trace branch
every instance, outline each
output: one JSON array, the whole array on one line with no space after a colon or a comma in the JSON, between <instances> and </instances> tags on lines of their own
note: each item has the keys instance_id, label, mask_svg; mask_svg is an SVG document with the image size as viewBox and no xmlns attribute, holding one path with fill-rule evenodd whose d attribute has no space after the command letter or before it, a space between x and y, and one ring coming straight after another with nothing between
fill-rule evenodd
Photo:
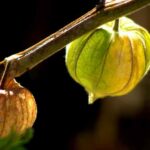
<instances>
[{"instance_id":1,"label":"branch","mask_svg":"<svg viewBox=\"0 0 150 150\"><path fill-rule=\"evenodd\" d=\"M69 24L41 41L38 43L21 52L8 57L2 61L0 66L4 66L4 62L8 63L7 71L6 72L7 76L13 77L17 77L21 75L35 66L41 62L54 54L59 51L63 48L69 43L80 36L109 21L111 21L120 17L126 15L130 14L144 7L150 3L150 0L118 0L115 2L106 2L104 6L102 7L96 7L91 10L79 18Z\"/></svg>"}]
</instances>

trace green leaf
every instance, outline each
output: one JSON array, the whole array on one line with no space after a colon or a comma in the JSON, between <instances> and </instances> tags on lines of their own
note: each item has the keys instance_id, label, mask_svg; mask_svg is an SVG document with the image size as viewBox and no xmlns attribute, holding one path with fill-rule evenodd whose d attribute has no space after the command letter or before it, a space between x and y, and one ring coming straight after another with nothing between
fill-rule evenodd
<instances>
[{"instance_id":1,"label":"green leaf","mask_svg":"<svg viewBox=\"0 0 150 150\"><path fill-rule=\"evenodd\" d=\"M33 129L29 128L31 129L27 129L24 134L21 135L16 133L17 132L12 131L7 137L1 138L0 139L0 150L26 150L26 147L25 149L24 144L28 143L31 139L33 136Z\"/></svg>"}]
</instances>

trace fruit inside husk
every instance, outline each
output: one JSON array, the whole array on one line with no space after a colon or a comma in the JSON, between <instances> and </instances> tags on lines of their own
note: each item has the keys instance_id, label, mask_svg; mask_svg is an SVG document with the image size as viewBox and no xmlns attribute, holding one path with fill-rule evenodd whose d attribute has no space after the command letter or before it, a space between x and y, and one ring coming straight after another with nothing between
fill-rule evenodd
<instances>
[{"instance_id":1,"label":"fruit inside husk","mask_svg":"<svg viewBox=\"0 0 150 150\"><path fill-rule=\"evenodd\" d=\"M148 71L150 67L150 35L147 30L142 27L134 22L130 19L125 17L121 17L119 21L118 31L114 30L114 21L107 23L84 35L67 45L66 50L66 65L69 73L74 80L85 88L89 95L89 103L93 103L96 99L101 98L108 96L119 96L124 95L130 92L141 80Z\"/></svg>"}]
</instances>

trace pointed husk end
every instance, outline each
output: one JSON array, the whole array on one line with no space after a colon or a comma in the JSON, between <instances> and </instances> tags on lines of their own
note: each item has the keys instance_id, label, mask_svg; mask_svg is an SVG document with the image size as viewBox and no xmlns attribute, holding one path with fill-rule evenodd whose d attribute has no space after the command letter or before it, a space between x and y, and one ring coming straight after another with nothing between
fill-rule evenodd
<instances>
[{"instance_id":1,"label":"pointed husk end","mask_svg":"<svg viewBox=\"0 0 150 150\"><path fill-rule=\"evenodd\" d=\"M95 95L93 94L95 93L89 93L88 98L88 104L93 104L93 103L96 99Z\"/></svg>"}]
</instances>

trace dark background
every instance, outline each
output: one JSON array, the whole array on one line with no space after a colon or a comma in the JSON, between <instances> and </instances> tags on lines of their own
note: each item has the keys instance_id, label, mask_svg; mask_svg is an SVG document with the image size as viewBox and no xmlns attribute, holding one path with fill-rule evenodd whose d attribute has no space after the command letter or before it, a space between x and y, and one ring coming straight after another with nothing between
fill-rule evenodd
<instances>
[{"instance_id":1,"label":"dark background","mask_svg":"<svg viewBox=\"0 0 150 150\"><path fill-rule=\"evenodd\" d=\"M150 150L150 104L149 100L150 96L150 84L149 73L138 86L136 89L126 96L114 98L108 98L96 101L93 105L88 105L87 99L87 95L83 88L73 81L68 74L65 64L65 48L63 50L54 55L43 62L17 79L20 83L31 91L35 97L38 109L38 116L33 128L34 128L34 138L26 146L28 150L32 150L42 146L42 150L46 149L47 150L99 150ZM5 57L23 50L34 44L85 13L95 6L97 2L96 0L73 0L68 2L68 0L59 1L53 0L21 0L19 1L12 1L0 2L0 53L0 60L3 60ZM147 7L136 13L131 16L136 21L150 30L149 17L150 9Z\"/></svg>"}]
</instances>

